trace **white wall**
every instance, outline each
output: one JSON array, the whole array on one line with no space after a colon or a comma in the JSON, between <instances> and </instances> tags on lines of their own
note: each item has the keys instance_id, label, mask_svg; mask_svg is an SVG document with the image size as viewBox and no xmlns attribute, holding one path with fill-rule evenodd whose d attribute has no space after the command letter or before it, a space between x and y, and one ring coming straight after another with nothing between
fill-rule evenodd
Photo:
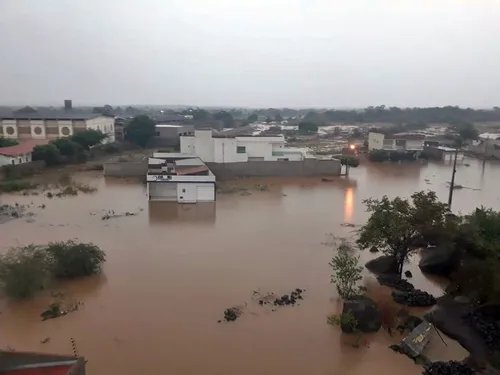
<instances>
[{"instance_id":1,"label":"white wall","mask_svg":"<svg viewBox=\"0 0 500 375\"><path fill-rule=\"evenodd\" d=\"M102 143L106 143L115 142L114 118L110 116L99 116L85 121L87 129L99 130L108 136Z\"/></svg>"},{"instance_id":2,"label":"white wall","mask_svg":"<svg viewBox=\"0 0 500 375\"><path fill-rule=\"evenodd\" d=\"M18 155L14 157L2 155L0 155L0 166L7 165L16 165L31 162L32 158L31 157L31 153L28 153L24 154Z\"/></svg>"},{"instance_id":3,"label":"white wall","mask_svg":"<svg viewBox=\"0 0 500 375\"><path fill-rule=\"evenodd\" d=\"M212 136L212 130L195 130L195 143L194 147L195 153L203 162L214 162L214 142Z\"/></svg>"},{"instance_id":4,"label":"white wall","mask_svg":"<svg viewBox=\"0 0 500 375\"><path fill-rule=\"evenodd\" d=\"M190 155L196 155L195 148L195 137L193 136L181 136L180 139L180 153Z\"/></svg>"},{"instance_id":5,"label":"white wall","mask_svg":"<svg viewBox=\"0 0 500 375\"><path fill-rule=\"evenodd\" d=\"M411 150L418 150L423 149L423 146L424 140L407 140L406 143L406 149Z\"/></svg>"},{"instance_id":6,"label":"white wall","mask_svg":"<svg viewBox=\"0 0 500 375\"><path fill-rule=\"evenodd\" d=\"M214 142L214 162L219 163L244 162L248 161L248 157L247 153L237 153L238 141L234 138L213 138Z\"/></svg>"},{"instance_id":7,"label":"white wall","mask_svg":"<svg viewBox=\"0 0 500 375\"><path fill-rule=\"evenodd\" d=\"M368 139L368 149L369 151L374 150L383 149L383 142L385 137L384 134L372 132L369 132Z\"/></svg>"}]
</instances>

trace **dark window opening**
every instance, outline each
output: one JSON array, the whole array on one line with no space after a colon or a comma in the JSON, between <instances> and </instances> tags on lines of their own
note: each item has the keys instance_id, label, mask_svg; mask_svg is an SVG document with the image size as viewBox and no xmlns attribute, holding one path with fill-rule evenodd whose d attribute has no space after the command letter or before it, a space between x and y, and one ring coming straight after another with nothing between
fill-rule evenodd
<instances>
[{"instance_id":1,"label":"dark window opening","mask_svg":"<svg viewBox=\"0 0 500 375\"><path fill-rule=\"evenodd\" d=\"M237 153L246 153L246 147L244 146L237 146Z\"/></svg>"}]
</instances>

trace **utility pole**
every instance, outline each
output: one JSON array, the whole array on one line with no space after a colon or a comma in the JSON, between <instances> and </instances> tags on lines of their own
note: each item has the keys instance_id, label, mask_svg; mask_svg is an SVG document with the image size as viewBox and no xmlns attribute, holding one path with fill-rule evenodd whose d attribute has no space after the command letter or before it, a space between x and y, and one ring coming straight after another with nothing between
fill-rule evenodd
<instances>
[{"instance_id":1,"label":"utility pole","mask_svg":"<svg viewBox=\"0 0 500 375\"><path fill-rule=\"evenodd\" d=\"M448 204L448 208L451 212L451 207L452 203L454 186L455 180L456 168L458 153L458 147L456 147L455 150L454 159L453 168L450 186L449 191Z\"/></svg>"}]
</instances>

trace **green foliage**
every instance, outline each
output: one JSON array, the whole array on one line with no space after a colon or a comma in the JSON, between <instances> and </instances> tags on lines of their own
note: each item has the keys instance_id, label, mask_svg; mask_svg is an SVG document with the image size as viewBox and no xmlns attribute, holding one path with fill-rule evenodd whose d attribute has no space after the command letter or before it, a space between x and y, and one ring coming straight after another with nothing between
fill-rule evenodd
<instances>
[{"instance_id":1,"label":"green foliage","mask_svg":"<svg viewBox=\"0 0 500 375\"><path fill-rule=\"evenodd\" d=\"M357 244L362 248L375 246L382 250L386 255L391 255L395 257L399 267L399 275L401 276L404 263L414 249L417 243L426 238L439 236L447 232L446 216L447 210L447 205L438 201L436 194L430 191L426 192L422 191L411 195L412 201L398 197L391 200L386 195L381 199L369 199L362 201L366 206L370 216L366 224L360 228Z\"/></svg>"},{"instance_id":2,"label":"green foliage","mask_svg":"<svg viewBox=\"0 0 500 375\"><path fill-rule=\"evenodd\" d=\"M318 126L316 123L307 121L303 121L298 124L299 133L302 134L316 134L318 130Z\"/></svg>"},{"instance_id":3,"label":"green foliage","mask_svg":"<svg viewBox=\"0 0 500 375\"><path fill-rule=\"evenodd\" d=\"M465 260L456 271L451 276L451 283L447 288L447 292L468 297L470 301L478 305L486 303L492 303L496 304L500 303L500 259L491 257L485 260L474 258Z\"/></svg>"},{"instance_id":4,"label":"green foliage","mask_svg":"<svg viewBox=\"0 0 500 375\"><path fill-rule=\"evenodd\" d=\"M225 129L226 128L233 128L234 126L234 119L231 113L226 111L219 111L215 113L214 112L213 117L214 119L222 122Z\"/></svg>"},{"instance_id":5,"label":"green foliage","mask_svg":"<svg viewBox=\"0 0 500 375\"><path fill-rule=\"evenodd\" d=\"M126 135L125 136L127 140L140 146L145 147L150 139L152 138L155 132L155 121L149 117L145 115L140 115L135 117L134 117L126 127L125 130Z\"/></svg>"},{"instance_id":6,"label":"green foliage","mask_svg":"<svg viewBox=\"0 0 500 375\"><path fill-rule=\"evenodd\" d=\"M79 153L83 153L84 149L82 145L79 143L75 142L68 138L59 138L51 142L54 145L59 149L61 155L66 156L73 156Z\"/></svg>"},{"instance_id":7,"label":"green foliage","mask_svg":"<svg viewBox=\"0 0 500 375\"><path fill-rule=\"evenodd\" d=\"M69 139L74 142L80 145L83 149L88 150L92 147L101 143L107 136L99 130L90 129L86 129L86 130L78 132L72 135Z\"/></svg>"},{"instance_id":8,"label":"green foliage","mask_svg":"<svg viewBox=\"0 0 500 375\"><path fill-rule=\"evenodd\" d=\"M255 113L250 114L247 118L248 122L251 123L256 122L258 119L258 115Z\"/></svg>"},{"instance_id":9,"label":"green foliage","mask_svg":"<svg viewBox=\"0 0 500 375\"><path fill-rule=\"evenodd\" d=\"M12 181L8 181L0 183L0 192L7 193L16 192L26 190L35 189L39 186L37 184L29 182L30 181L21 181L14 180Z\"/></svg>"},{"instance_id":10,"label":"green foliage","mask_svg":"<svg viewBox=\"0 0 500 375\"><path fill-rule=\"evenodd\" d=\"M69 278L92 275L100 272L102 264L105 260L105 253L94 244L77 243L73 241L51 243L46 246L38 246L32 245L10 249L6 254L0 255L0 287L5 294L12 298L26 298L31 297L50 283L55 278Z\"/></svg>"},{"instance_id":11,"label":"green foliage","mask_svg":"<svg viewBox=\"0 0 500 375\"><path fill-rule=\"evenodd\" d=\"M60 164L62 161L62 156L58 148L54 144L50 143L46 145L39 145L34 147L32 154L33 161L40 160L44 160L47 166L54 166Z\"/></svg>"},{"instance_id":12,"label":"green foliage","mask_svg":"<svg viewBox=\"0 0 500 375\"><path fill-rule=\"evenodd\" d=\"M358 326L359 322L351 312L347 312L340 315L331 315L327 316L327 324L333 326L343 326L348 328L348 330L358 335L357 336L356 340L353 344L353 347L359 348L359 341L362 335L362 331L359 331Z\"/></svg>"},{"instance_id":13,"label":"green foliage","mask_svg":"<svg viewBox=\"0 0 500 375\"><path fill-rule=\"evenodd\" d=\"M46 287L51 277L51 273L50 263L46 253L40 248L33 245L11 249L5 254L0 256L0 287L6 295L12 298L27 298L32 296L37 292Z\"/></svg>"},{"instance_id":14,"label":"green foliage","mask_svg":"<svg viewBox=\"0 0 500 375\"><path fill-rule=\"evenodd\" d=\"M461 120L457 120L452 122L453 129L459 133L461 138L465 140L475 140L478 138L479 134L478 130L476 129L472 123L465 121Z\"/></svg>"},{"instance_id":15,"label":"green foliage","mask_svg":"<svg viewBox=\"0 0 500 375\"><path fill-rule=\"evenodd\" d=\"M16 140L5 138L0 136L0 148L3 147L7 147L14 146L19 144Z\"/></svg>"},{"instance_id":16,"label":"green foliage","mask_svg":"<svg viewBox=\"0 0 500 375\"><path fill-rule=\"evenodd\" d=\"M360 161L358 157L350 156L341 156L340 159L341 165L344 165L350 167L358 167L360 163Z\"/></svg>"},{"instance_id":17,"label":"green foliage","mask_svg":"<svg viewBox=\"0 0 500 375\"><path fill-rule=\"evenodd\" d=\"M278 122L282 122L283 120L283 118L280 113L276 113L275 118L274 116L274 121Z\"/></svg>"},{"instance_id":18,"label":"green foliage","mask_svg":"<svg viewBox=\"0 0 500 375\"><path fill-rule=\"evenodd\" d=\"M470 214L463 217L457 231L455 241L459 247L464 249L473 256L484 258L489 256L496 257L500 257L500 213L484 207L480 207Z\"/></svg>"},{"instance_id":19,"label":"green foliage","mask_svg":"<svg viewBox=\"0 0 500 375\"><path fill-rule=\"evenodd\" d=\"M330 281L335 284L338 292L341 297L345 299L350 299L361 294L365 289L357 284L362 280L362 273L363 267L359 266L359 258L351 254L352 247L344 241L338 248L338 253L329 264L332 268L333 274Z\"/></svg>"},{"instance_id":20,"label":"green foliage","mask_svg":"<svg viewBox=\"0 0 500 375\"><path fill-rule=\"evenodd\" d=\"M70 278L93 275L100 272L102 264L105 260L105 253L100 248L93 244L77 243L73 241L59 242L49 243L46 249L48 253L52 256L53 262L53 273L56 278Z\"/></svg>"}]
</instances>

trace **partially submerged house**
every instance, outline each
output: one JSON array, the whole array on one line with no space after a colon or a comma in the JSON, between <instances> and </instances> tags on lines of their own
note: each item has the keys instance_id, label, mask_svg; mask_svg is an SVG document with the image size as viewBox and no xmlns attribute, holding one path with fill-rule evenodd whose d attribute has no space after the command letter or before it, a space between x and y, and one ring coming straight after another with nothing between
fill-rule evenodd
<instances>
[{"instance_id":1,"label":"partially submerged house","mask_svg":"<svg viewBox=\"0 0 500 375\"><path fill-rule=\"evenodd\" d=\"M377 150L389 151L412 152L421 152L424 147L424 141L427 137L423 134L407 133L400 133L394 134L390 137L386 137L384 134L375 132L370 132L368 136L368 151Z\"/></svg>"},{"instance_id":2,"label":"partially submerged house","mask_svg":"<svg viewBox=\"0 0 500 375\"><path fill-rule=\"evenodd\" d=\"M181 203L214 202L216 198L215 176L209 169L201 159L195 156L178 153L155 152L148 160L147 189L149 200L158 201L174 201Z\"/></svg>"},{"instance_id":3,"label":"partially submerged house","mask_svg":"<svg viewBox=\"0 0 500 375\"><path fill-rule=\"evenodd\" d=\"M33 353L9 351L4 351L0 350L0 375L85 375L85 361L83 357L76 357L68 355L54 355L37 353Z\"/></svg>"}]
</instances>

